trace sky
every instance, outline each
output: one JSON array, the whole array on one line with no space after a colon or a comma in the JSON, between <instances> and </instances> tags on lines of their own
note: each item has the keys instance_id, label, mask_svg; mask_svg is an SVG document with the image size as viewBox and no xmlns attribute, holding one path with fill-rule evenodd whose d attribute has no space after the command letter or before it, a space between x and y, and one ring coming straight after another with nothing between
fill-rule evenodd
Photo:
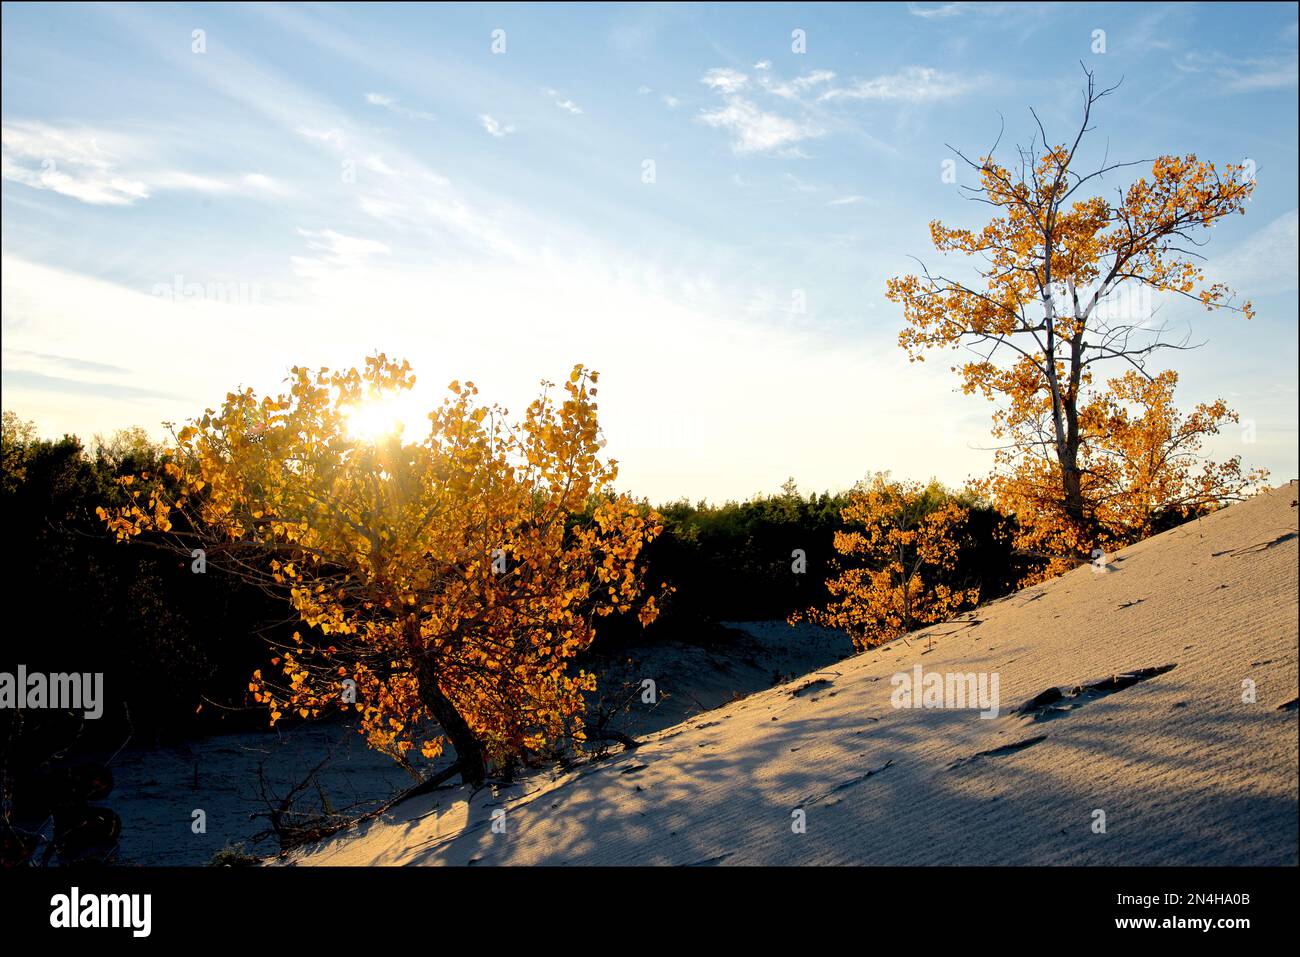
<instances>
[{"instance_id":1,"label":"sky","mask_svg":"<svg viewBox=\"0 0 1300 957\"><path fill-rule=\"evenodd\" d=\"M1222 396L1243 416L1210 449L1271 470L1274 483L1297 476L1297 17L1295 4L1163 4L273 5L94 4L3 5L2 403L48 435L95 435L138 424L157 436L243 386L278 393L291 365L354 367L375 351L410 360L417 375L416 401L430 409L452 379L475 381L483 398L521 412L543 378L561 382L577 361L601 371L600 420L623 488L655 501L742 498L776 491L788 476L804 491L842 490L873 471L958 484L989 469L989 402L961 394L944 355L913 365L896 343L903 315L884 295L887 278L945 262L930 246L929 221L978 226L987 209L966 199L955 150L976 156L1002 135L999 157L1036 133L1032 106L1056 143L1078 130L1085 64L1103 85L1123 84L1097 108L1083 154L1093 162L1191 152L1218 163L1251 161L1258 183L1246 214L1216 226L1203 250L1206 272L1255 302L1256 319L1157 301L1158 319L1201 347L1172 355L1183 407Z\"/></svg>"}]
</instances>

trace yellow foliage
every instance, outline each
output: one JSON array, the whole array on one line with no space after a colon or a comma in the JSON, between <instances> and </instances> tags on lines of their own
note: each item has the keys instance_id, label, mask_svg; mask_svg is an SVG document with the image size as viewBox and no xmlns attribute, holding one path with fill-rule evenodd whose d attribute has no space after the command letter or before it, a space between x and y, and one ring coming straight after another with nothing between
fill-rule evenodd
<instances>
[{"instance_id":1,"label":"yellow foliage","mask_svg":"<svg viewBox=\"0 0 1300 957\"><path fill-rule=\"evenodd\" d=\"M841 515L853 529L834 533L834 547L841 559L826 586L833 600L825 606L791 616L790 624L803 620L848 633L859 651L882 644L924 625L949 620L955 613L978 602L979 587L954 589L934 579L954 570L959 548L959 530L967 518L967 511L950 500L936 502L930 491L913 482L891 482L881 475L855 489Z\"/></svg>"},{"instance_id":2,"label":"yellow foliage","mask_svg":"<svg viewBox=\"0 0 1300 957\"><path fill-rule=\"evenodd\" d=\"M179 497L154 482L154 510L121 509L101 517L121 537L172 530L185 551L196 541L206 547L209 561L284 595L306 627L281 654L281 681L254 675L250 688L276 721L289 711L305 717L347 707L341 681L353 680L362 729L373 746L399 758L413 748L429 758L442 752L442 740L426 733L432 724L464 726L489 757L503 759L574 732L584 711L583 693L595 685L589 676L567 679L568 665L594 639L597 618L636 606L642 591L642 549L662 531L658 516L612 490L617 464L601 458L594 373L576 365L557 400L549 382L516 422L501 407L478 405L474 384L453 382L443 403L429 415L427 433L407 442L391 437L372 444L349 436L344 412L371 397L409 389L415 382L409 367L380 355L368 358L362 371L294 368L288 394L260 402L251 391L230 393L222 407L180 429L169 461L185 477ZM655 619L655 604L647 601L638 608L643 624Z\"/></svg>"},{"instance_id":3,"label":"yellow foliage","mask_svg":"<svg viewBox=\"0 0 1300 957\"><path fill-rule=\"evenodd\" d=\"M1255 183L1241 165L1216 166L1193 155L1160 155L1145 174L1119 189L1086 195L1128 164L1114 163L1092 170L1079 170L1077 147L1089 129L1091 108L1112 90L1096 92L1089 73L1084 118L1072 145L1023 147L1014 172L987 156L970 164L980 182L974 193L994 210L994 217L979 230L930 224L935 249L971 258L979 279L970 283L927 271L888 280L887 296L902 306L905 324L898 341L914 362L936 349L962 349L969 358L956 368L963 391L997 402L993 434L998 441L995 472L979 487L1019 521L1018 548L1041 562L1030 579L1051 575L1149 532L1156 514L1211 506L1241 496L1263 473L1243 473L1238 459L1222 465L1195 462L1199 439L1235 417L1221 402L1204 405L1183 419L1171 405L1175 374L1147 368L1154 355L1182 344L1162 341L1160 328L1149 320L1150 294L1187 298L1209 310L1227 309L1251 318L1251 302L1234 303L1234 292L1220 283L1208 283L1194 250L1202 232L1229 215L1244 213ZM1126 372L1090 392L1098 363L1117 362Z\"/></svg>"}]
</instances>

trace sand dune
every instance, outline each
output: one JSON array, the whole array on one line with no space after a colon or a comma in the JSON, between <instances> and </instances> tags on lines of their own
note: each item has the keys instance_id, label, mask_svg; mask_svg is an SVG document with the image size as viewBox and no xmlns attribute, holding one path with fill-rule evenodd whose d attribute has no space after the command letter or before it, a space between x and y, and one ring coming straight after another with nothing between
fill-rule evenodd
<instances>
[{"instance_id":1,"label":"sand dune","mask_svg":"<svg viewBox=\"0 0 1300 957\"><path fill-rule=\"evenodd\" d=\"M497 789L447 791L400 806L392 815L293 855L292 864L772 864L1140 864L1296 865L1297 861L1297 485L1292 483L1119 552L1104 569L1085 567L941 625L657 732L640 748L582 768ZM921 666L923 673L997 675L1000 716L983 719L975 709L893 707L891 677Z\"/></svg>"}]
</instances>

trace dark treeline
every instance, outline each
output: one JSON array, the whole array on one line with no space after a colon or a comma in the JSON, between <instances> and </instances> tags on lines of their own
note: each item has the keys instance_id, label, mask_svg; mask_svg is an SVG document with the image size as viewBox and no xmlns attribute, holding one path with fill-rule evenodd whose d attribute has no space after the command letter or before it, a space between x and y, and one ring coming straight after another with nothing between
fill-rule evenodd
<instances>
[{"instance_id":1,"label":"dark treeline","mask_svg":"<svg viewBox=\"0 0 1300 957\"><path fill-rule=\"evenodd\" d=\"M676 589L664 603L662 616L648 629L647 637L706 642L716 634L720 622L781 619L826 600L826 582L835 567L834 533L847 528L840 511L848 504L851 492L799 494L792 479L776 494L717 505L681 501L655 506L664 519L665 533L648 548L647 582L653 586L670 585ZM1004 516L966 492L953 492L932 481L925 493L937 505L952 498L970 511L956 568L947 584L962 587L979 584L983 601L1008 593L1024 572L1025 563L1012 554ZM609 643L635 641L643 636L632 622L616 622L605 628L602 641Z\"/></svg>"},{"instance_id":2,"label":"dark treeline","mask_svg":"<svg viewBox=\"0 0 1300 957\"><path fill-rule=\"evenodd\" d=\"M100 672L105 675L104 716L72 729L83 746L116 747L131 733L135 743L214 730L265 725L265 716L252 711L226 711L203 700L241 704L239 691L266 654L262 635L285 620L283 605L220 574L192 575L188 562L146 544L122 546L107 532L95 509L125 503L117 478L155 468L158 452L137 429L86 445L73 436L46 441L5 411L3 435L3 476L0 480L0 503L8 531L7 591L12 614L0 670L11 672L20 663L31 672ZM35 722L40 712L24 712L24 721Z\"/></svg>"},{"instance_id":3,"label":"dark treeline","mask_svg":"<svg viewBox=\"0 0 1300 957\"><path fill-rule=\"evenodd\" d=\"M192 574L189 563L142 540L121 545L106 531L95 510L123 504L124 493L116 479L157 467L158 451L138 429L86 444L73 436L47 441L7 411L4 416L2 506L9 532L9 596L25 624L10 633L0 670L12 671L21 662L31 671L105 673L105 716L81 728L82 743L114 748L130 733L135 744L219 731L266 727L265 709L246 706L245 691L252 670L268 667L267 637L284 639L294 626L286 605L208 566L206 575ZM648 552L647 581L652 587L673 586L659 619L644 633L633 616L604 622L596 653L639 641L713 641L725 621L781 619L823 601L835 558L833 538L850 493L799 494L791 480L776 494L716 505L679 501L656 506L666 528ZM953 495L971 511L953 585L979 584L984 600L1009 592L1023 570L1010 551L1003 517L973 498L932 483L927 492L938 503Z\"/></svg>"}]
</instances>

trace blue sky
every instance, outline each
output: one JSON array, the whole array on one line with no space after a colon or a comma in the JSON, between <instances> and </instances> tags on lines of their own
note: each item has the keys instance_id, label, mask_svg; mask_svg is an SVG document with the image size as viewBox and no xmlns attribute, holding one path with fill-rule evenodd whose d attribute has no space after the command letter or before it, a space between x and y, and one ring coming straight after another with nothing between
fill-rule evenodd
<instances>
[{"instance_id":1,"label":"blue sky","mask_svg":"<svg viewBox=\"0 0 1300 957\"><path fill-rule=\"evenodd\" d=\"M1031 138L1034 106L1057 142L1076 130L1085 61L1103 84L1124 83L1099 109L1088 155L1137 160L1173 152L1257 165L1259 183L1247 214L1213 230L1206 269L1256 302L1254 322L1162 302L1160 317L1206 345L1176 358L1183 406L1223 395L1252 425L1223 435L1214 451L1270 468L1278 481L1297 475L1297 34L1295 5L1071 4L276 6L6 4L3 9L3 402L50 434L102 432L187 418L240 384L274 390L291 364L355 365L376 349L411 359L426 406L452 378L474 379L486 396L520 409L542 376L557 380L579 359L602 371L602 420L625 487L654 498L750 496L794 476L804 489L845 488L872 469L957 483L988 466L988 405L958 393L944 362L910 365L895 343L902 316L883 296L886 278L938 259L929 245L928 221L977 224L981 211L941 175L952 146L974 154L991 145L1005 117L1004 146Z\"/></svg>"}]
</instances>

